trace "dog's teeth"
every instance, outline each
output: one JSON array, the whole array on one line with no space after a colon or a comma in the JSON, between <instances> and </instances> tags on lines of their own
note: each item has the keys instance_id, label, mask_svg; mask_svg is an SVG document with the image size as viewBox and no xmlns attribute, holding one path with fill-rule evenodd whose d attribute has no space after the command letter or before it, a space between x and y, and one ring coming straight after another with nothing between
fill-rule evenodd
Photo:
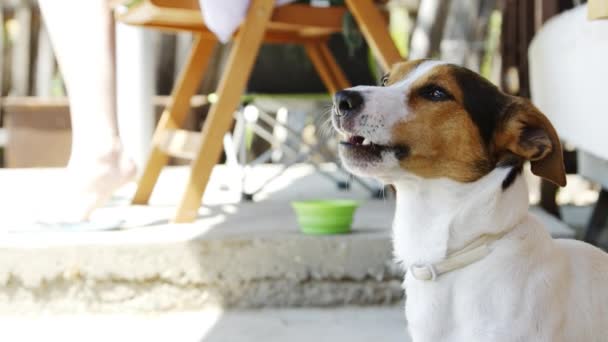
<instances>
[{"instance_id":1,"label":"dog's teeth","mask_svg":"<svg viewBox=\"0 0 608 342\"><path fill-rule=\"evenodd\" d=\"M371 143L372 142L368 139L364 139L364 142L363 140L362 145L370 145Z\"/></svg>"}]
</instances>

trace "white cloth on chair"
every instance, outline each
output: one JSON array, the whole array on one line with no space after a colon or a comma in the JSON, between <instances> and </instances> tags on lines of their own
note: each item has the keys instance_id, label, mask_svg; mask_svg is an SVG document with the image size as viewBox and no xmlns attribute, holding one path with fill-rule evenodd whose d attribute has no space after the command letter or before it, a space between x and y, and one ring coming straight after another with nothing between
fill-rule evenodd
<instances>
[{"instance_id":1,"label":"white cloth on chair","mask_svg":"<svg viewBox=\"0 0 608 342\"><path fill-rule=\"evenodd\" d=\"M220 41L224 43L228 41L244 19L251 0L199 0L203 18L207 27L217 36ZM295 0L276 0L275 6L284 5Z\"/></svg>"},{"instance_id":2,"label":"white cloth on chair","mask_svg":"<svg viewBox=\"0 0 608 342\"><path fill-rule=\"evenodd\" d=\"M569 143L602 159L608 160L608 140L605 135L608 125L606 84L608 80L608 20L587 20L587 5L583 5L557 15L548 21L535 36L529 48L530 82L533 102L546 114L562 138Z\"/></svg>"}]
</instances>

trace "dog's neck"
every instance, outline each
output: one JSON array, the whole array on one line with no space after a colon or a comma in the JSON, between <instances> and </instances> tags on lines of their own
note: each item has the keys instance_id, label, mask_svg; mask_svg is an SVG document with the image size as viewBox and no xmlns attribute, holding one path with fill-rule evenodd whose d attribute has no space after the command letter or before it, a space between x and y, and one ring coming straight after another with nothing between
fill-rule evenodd
<instances>
[{"instance_id":1,"label":"dog's neck","mask_svg":"<svg viewBox=\"0 0 608 342\"><path fill-rule=\"evenodd\" d=\"M472 183L461 183L446 179L424 179L417 177L409 177L393 182L396 189L396 211L393 226L395 257L407 267L414 263L434 263L444 259L450 253L462 248L475 239L485 234L498 234L513 228L528 214L528 190L523 176L519 175L511 185L504 190L502 184L511 168L498 168L482 178Z\"/></svg>"}]
</instances>

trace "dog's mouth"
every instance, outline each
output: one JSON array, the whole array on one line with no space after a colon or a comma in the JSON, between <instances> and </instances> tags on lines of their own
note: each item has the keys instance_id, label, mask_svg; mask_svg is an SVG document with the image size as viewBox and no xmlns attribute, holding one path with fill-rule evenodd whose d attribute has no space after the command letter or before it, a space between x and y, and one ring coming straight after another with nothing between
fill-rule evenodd
<instances>
[{"instance_id":1,"label":"dog's mouth","mask_svg":"<svg viewBox=\"0 0 608 342\"><path fill-rule=\"evenodd\" d=\"M372 143L370 139L364 137L359 135L352 135L348 137L347 137L346 141L343 141L342 144L356 146L372 146L376 145Z\"/></svg>"},{"instance_id":2,"label":"dog's mouth","mask_svg":"<svg viewBox=\"0 0 608 342\"><path fill-rule=\"evenodd\" d=\"M409 147L402 145L382 145L372 142L371 139L358 135L348 135L345 140L341 142L341 146L348 152L349 156L353 157L370 159L371 158L380 158L383 152L392 152L397 159L404 159L409 153Z\"/></svg>"}]
</instances>

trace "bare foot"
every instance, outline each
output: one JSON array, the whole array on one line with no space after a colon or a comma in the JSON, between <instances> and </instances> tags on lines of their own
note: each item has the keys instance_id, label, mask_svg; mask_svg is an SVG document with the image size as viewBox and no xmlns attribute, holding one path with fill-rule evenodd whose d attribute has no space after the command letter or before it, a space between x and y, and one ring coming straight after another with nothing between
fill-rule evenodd
<instances>
[{"instance_id":1,"label":"bare foot","mask_svg":"<svg viewBox=\"0 0 608 342\"><path fill-rule=\"evenodd\" d=\"M62 183L62 188L58 191L60 200L56 202L58 207L52 216L61 221L80 221L87 220L93 211L107 202L116 190L134 179L136 172L136 168L133 162L125 157L121 148L118 144L108 152L97 157L72 159L66 168L65 179Z\"/></svg>"}]
</instances>

